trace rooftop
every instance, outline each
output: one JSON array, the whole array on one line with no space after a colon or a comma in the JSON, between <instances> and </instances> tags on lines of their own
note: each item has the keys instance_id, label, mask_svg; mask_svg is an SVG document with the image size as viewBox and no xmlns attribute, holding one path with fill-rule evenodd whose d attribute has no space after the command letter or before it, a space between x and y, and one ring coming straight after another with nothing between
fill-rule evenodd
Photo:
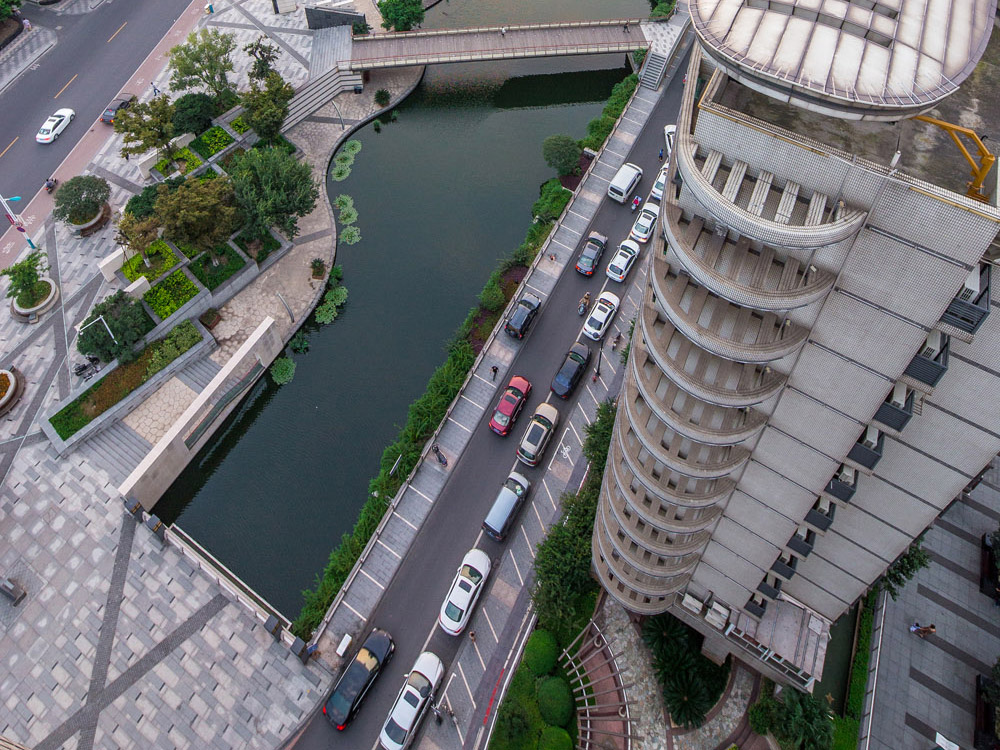
<instances>
[{"instance_id":1,"label":"rooftop","mask_svg":"<svg viewBox=\"0 0 1000 750\"><path fill-rule=\"evenodd\" d=\"M996 9L996 0L751 0L692 0L690 6L693 25L706 50L730 76L770 95L835 116L850 119L892 120L925 111L955 91L974 69L989 40Z\"/></svg>"}]
</instances>

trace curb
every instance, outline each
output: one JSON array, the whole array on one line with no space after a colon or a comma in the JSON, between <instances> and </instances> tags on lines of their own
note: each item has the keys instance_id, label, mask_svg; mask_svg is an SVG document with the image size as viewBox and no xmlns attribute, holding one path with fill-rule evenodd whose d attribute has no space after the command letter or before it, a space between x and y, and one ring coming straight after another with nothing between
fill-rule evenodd
<instances>
[{"instance_id":1,"label":"curb","mask_svg":"<svg viewBox=\"0 0 1000 750\"><path fill-rule=\"evenodd\" d=\"M22 74L26 71L41 57L55 45L57 41L53 32L46 28L42 27L34 27L33 31L36 32L48 31L52 36L48 43L31 53L30 57L26 59L22 65L18 66L10 77L5 81L0 84L0 93L2 93L10 86L18 80ZM27 40L21 38L22 34L20 33L10 40L4 48L7 54L13 53L17 50L8 49L15 40L22 42ZM4 67L1 62L0 67Z\"/></svg>"}]
</instances>

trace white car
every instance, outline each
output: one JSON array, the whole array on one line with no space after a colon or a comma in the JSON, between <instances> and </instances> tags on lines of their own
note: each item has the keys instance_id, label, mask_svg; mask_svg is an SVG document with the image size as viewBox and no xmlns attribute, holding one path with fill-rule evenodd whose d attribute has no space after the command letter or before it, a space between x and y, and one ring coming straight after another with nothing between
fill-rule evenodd
<instances>
[{"instance_id":1,"label":"white car","mask_svg":"<svg viewBox=\"0 0 1000 750\"><path fill-rule=\"evenodd\" d=\"M421 721L425 715L443 678L444 666L440 658L428 650L419 655L396 699L379 736L379 745L386 750L403 750L412 742Z\"/></svg>"},{"instance_id":2,"label":"white car","mask_svg":"<svg viewBox=\"0 0 1000 750\"><path fill-rule=\"evenodd\" d=\"M45 144L54 142L68 125L75 118L75 112L71 109L65 108L58 110L45 121L39 130L36 135L36 142Z\"/></svg>"},{"instance_id":3,"label":"white car","mask_svg":"<svg viewBox=\"0 0 1000 750\"><path fill-rule=\"evenodd\" d=\"M665 150L665 158L668 162L674 147L676 136L676 125L672 124L664 126Z\"/></svg>"},{"instance_id":4,"label":"white car","mask_svg":"<svg viewBox=\"0 0 1000 750\"><path fill-rule=\"evenodd\" d=\"M605 291L601 294L593 311L586 323L583 330L584 335L596 341L600 340L606 333L620 305L620 298L613 293Z\"/></svg>"},{"instance_id":5,"label":"white car","mask_svg":"<svg viewBox=\"0 0 1000 750\"><path fill-rule=\"evenodd\" d=\"M657 201L662 200L663 194L668 176L668 168L664 167L659 172L650 193L649 198Z\"/></svg>"},{"instance_id":6,"label":"white car","mask_svg":"<svg viewBox=\"0 0 1000 750\"><path fill-rule=\"evenodd\" d=\"M623 282L632 266L639 257L641 252L639 245L632 240L626 239L620 244L616 253L610 261L606 269L607 276L612 280L618 282Z\"/></svg>"},{"instance_id":7,"label":"white car","mask_svg":"<svg viewBox=\"0 0 1000 750\"><path fill-rule=\"evenodd\" d=\"M643 206L638 217L635 222L631 231L629 237L640 243L646 243L653 234L658 216L659 210L659 205L655 203L647 201Z\"/></svg>"},{"instance_id":8,"label":"white car","mask_svg":"<svg viewBox=\"0 0 1000 750\"><path fill-rule=\"evenodd\" d=\"M491 570L491 563L487 554L478 548L474 548L465 555L453 581L448 594L441 607L439 621L441 628L450 635L459 635L468 623L473 608L483 588Z\"/></svg>"}]
</instances>

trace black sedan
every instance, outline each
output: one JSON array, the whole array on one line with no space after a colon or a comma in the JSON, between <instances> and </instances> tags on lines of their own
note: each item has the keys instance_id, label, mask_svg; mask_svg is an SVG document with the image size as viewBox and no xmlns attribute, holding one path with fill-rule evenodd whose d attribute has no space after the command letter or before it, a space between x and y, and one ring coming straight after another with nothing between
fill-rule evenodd
<instances>
[{"instance_id":1,"label":"black sedan","mask_svg":"<svg viewBox=\"0 0 1000 750\"><path fill-rule=\"evenodd\" d=\"M530 293L525 293L514 308L505 326L505 330L508 335L520 339L527 333L542 304L538 297Z\"/></svg>"},{"instance_id":2,"label":"black sedan","mask_svg":"<svg viewBox=\"0 0 1000 750\"><path fill-rule=\"evenodd\" d=\"M109 104L100 118L100 122L113 125L115 116L119 110L125 109L135 102L137 98L134 94L123 92Z\"/></svg>"},{"instance_id":3,"label":"black sedan","mask_svg":"<svg viewBox=\"0 0 1000 750\"><path fill-rule=\"evenodd\" d=\"M607 246L608 238L593 230L587 237L579 256L575 267L578 272L586 276L592 276Z\"/></svg>"},{"instance_id":4,"label":"black sedan","mask_svg":"<svg viewBox=\"0 0 1000 750\"><path fill-rule=\"evenodd\" d=\"M322 709L324 716L339 730L344 730L359 708L363 700L376 678L392 657L395 646L391 636L384 630L377 628L372 631L355 657L344 671Z\"/></svg>"},{"instance_id":5,"label":"black sedan","mask_svg":"<svg viewBox=\"0 0 1000 750\"><path fill-rule=\"evenodd\" d=\"M591 356L591 348L577 341L568 352L559 370L551 383L551 390L556 396L567 400L574 390L586 369Z\"/></svg>"}]
</instances>

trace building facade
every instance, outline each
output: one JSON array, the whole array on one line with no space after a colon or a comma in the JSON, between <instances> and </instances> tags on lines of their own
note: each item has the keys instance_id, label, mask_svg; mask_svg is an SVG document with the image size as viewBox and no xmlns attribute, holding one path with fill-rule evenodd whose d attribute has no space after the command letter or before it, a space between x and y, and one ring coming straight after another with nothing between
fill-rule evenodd
<instances>
[{"instance_id":1,"label":"building facade","mask_svg":"<svg viewBox=\"0 0 1000 750\"><path fill-rule=\"evenodd\" d=\"M1000 214L995 204L969 199L965 184L942 184L932 165L915 157L911 144L936 127L910 119L954 96L987 47L995 11L994 0L950 0L935 7L899 0L892 4L832 4L746 0L690 4L698 44L692 54L670 170L650 259L647 286L634 334L593 536L594 571L609 594L632 612L650 614L670 611L706 635L704 651L718 660L731 652L775 678L808 691L821 675L830 627L1000 451L1000 313L991 312L990 282Z\"/></svg>"}]
</instances>

